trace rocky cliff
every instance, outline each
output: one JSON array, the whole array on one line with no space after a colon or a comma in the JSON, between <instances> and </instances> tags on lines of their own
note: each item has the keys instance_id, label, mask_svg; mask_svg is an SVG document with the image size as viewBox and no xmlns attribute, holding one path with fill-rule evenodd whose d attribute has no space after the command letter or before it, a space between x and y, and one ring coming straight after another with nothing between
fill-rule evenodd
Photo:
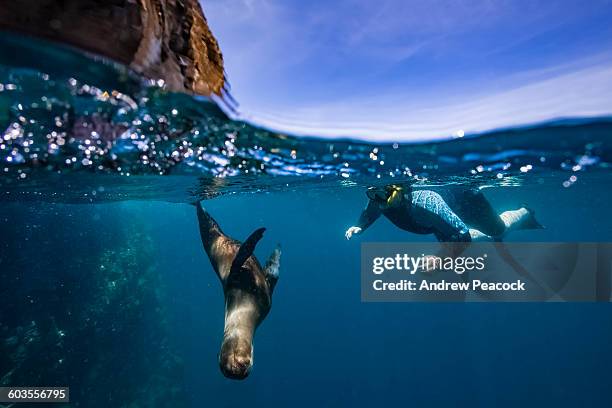
<instances>
[{"instance_id":1,"label":"rocky cliff","mask_svg":"<svg viewBox=\"0 0 612 408\"><path fill-rule=\"evenodd\" d=\"M127 65L140 74L153 79L163 79L170 90L207 95L222 95L225 85L225 79L222 55L217 42L210 30L198 0L11 0L4 3L0 9L0 30L10 30L67 44L114 60Z\"/></svg>"}]
</instances>

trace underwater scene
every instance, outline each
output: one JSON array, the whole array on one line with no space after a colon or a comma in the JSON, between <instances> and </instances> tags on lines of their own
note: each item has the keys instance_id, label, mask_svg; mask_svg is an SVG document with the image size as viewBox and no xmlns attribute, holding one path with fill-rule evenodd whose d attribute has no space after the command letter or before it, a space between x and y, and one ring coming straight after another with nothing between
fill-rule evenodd
<instances>
[{"instance_id":1,"label":"underwater scene","mask_svg":"<svg viewBox=\"0 0 612 408\"><path fill-rule=\"evenodd\" d=\"M370 303L360 300L360 250L363 242L403 242L470 241L481 235L510 242L608 242L611 234L612 117L554 119L530 126L514 126L432 142L377 142L297 136L269 130L232 117L231 101L172 92L163 81L147 79L109 60L30 37L1 33L0 58L0 386L70 387L70 402L52 406L96 407L377 406L609 406L612 326L609 279L600 290L599 302ZM502 232L477 231L462 212L456 191L477 195L474 202L502 215ZM436 213L431 222L401 227L394 201L403 199L412 193L412 205ZM377 199L389 206L375 214L364 209ZM512 210L524 223L513 230ZM447 204L461 219L445 213Z\"/></svg>"}]
</instances>

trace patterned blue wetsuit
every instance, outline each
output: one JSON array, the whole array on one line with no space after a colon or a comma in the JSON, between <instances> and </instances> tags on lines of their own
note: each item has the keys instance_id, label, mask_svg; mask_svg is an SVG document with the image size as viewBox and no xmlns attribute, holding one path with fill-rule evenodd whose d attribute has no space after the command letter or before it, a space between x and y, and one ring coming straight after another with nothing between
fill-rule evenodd
<instances>
[{"instance_id":1,"label":"patterned blue wetsuit","mask_svg":"<svg viewBox=\"0 0 612 408\"><path fill-rule=\"evenodd\" d=\"M362 213L357 226L364 230L370 226L380 215L386 216L393 224L404 230L419 234L434 234L439 241L446 242L471 242L469 231L470 227L475 228L490 236L498 236L503 233L505 227L502 221L479 190L459 189L448 189L444 191L445 197L432 190L413 190L409 189L393 197L390 202L385 202L370 200L367 207Z\"/></svg>"},{"instance_id":2,"label":"patterned blue wetsuit","mask_svg":"<svg viewBox=\"0 0 612 408\"><path fill-rule=\"evenodd\" d=\"M466 241L470 241L469 228L464 222L449 206L439 193L429 190L417 190L410 193L412 218L414 223L424 229L430 230L435 235L438 240L443 242Z\"/></svg>"}]
</instances>

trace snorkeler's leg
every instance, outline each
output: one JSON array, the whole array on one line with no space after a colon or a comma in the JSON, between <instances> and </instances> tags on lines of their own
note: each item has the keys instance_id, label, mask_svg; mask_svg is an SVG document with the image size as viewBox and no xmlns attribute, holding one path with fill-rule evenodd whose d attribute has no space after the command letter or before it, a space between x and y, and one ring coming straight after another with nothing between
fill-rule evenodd
<instances>
[{"instance_id":1,"label":"snorkeler's leg","mask_svg":"<svg viewBox=\"0 0 612 408\"><path fill-rule=\"evenodd\" d=\"M490 236L485 234L479 230L470 228L469 232L472 242L488 242L496 240L494 238Z\"/></svg>"},{"instance_id":2,"label":"snorkeler's leg","mask_svg":"<svg viewBox=\"0 0 612 408\"><path fill-rule=\"evenodd\" d=\"M464 251L472 240L470 235L469 228L457 214L451 209L443 198L436 192L429 190L412 191L412 216L418 224L431 229L442 246L442 253L438 256L457 256Z\"/></svg>"},{"instance_id":3,"label":"snorkeler's leg","mask_svg":"<svg viewBox=\"0 0 612 408\"><path fill-rule=\"evenodd\" d=\"M467 242L471 241L468 227L460 217L451 209L443 198L436 192L429 190L418 190L411 193L412 199L411 215L415 222L424 227L432 230L440 242Z\"/></svg>"},{"instance_id":4,"label":"snorkeler's leg","mask_svg":"<svg viewBox=\"0 0 612 408\"><path fill-rule=\"evenodd\" d=\"M543 228L535 218L534 212L527 207L523 207L516 210L506 211L498 215L488 200L480 190L476 189L467 189L459 193L458 204L459 214L466 223L486 235L500 239L508 232L512 230L525 229L536 229Z\"/></svg>"},{"instance_id":5,"label":"snorkeler's leg","mask_svg":"<svg viewBox=\"0 0 612 408\"><path fill-rule=\"evenodd\" d=\"M489 201L482 192L481 190L474 188L469 188L458 192L456 197L458 214L466 224L471 226L486 235L496 237L504 234L506 226L501 218L494 209Z\"/></svg>"}]
</instances>

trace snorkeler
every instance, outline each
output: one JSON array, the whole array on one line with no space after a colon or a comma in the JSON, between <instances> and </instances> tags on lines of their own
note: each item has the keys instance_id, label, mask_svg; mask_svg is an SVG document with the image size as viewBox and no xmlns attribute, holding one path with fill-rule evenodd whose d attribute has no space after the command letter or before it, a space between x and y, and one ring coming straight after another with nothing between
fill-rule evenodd
<instances>
[{"instance_id":1,"label":"snorkeler","mask_svg":"<svg viewBox=\"0 0 612 408\"><path fill-rule=\"evenodd\" d=\"M500 241L510 230L544 228L536 221L533 211L523 207L516 210L506 211L498 215L480 190L472 188L450 188L440 194L431 190L413 190L410 185L388 185L380 187L369 187L366 193L369 201L357 224L348 228L345 234L347 239L362 232L370 226L382 215L386 216L392 223L401 229L418 234L434 234L439 242L467 242L483 240Z\"/></svg>"}]
</instances>

